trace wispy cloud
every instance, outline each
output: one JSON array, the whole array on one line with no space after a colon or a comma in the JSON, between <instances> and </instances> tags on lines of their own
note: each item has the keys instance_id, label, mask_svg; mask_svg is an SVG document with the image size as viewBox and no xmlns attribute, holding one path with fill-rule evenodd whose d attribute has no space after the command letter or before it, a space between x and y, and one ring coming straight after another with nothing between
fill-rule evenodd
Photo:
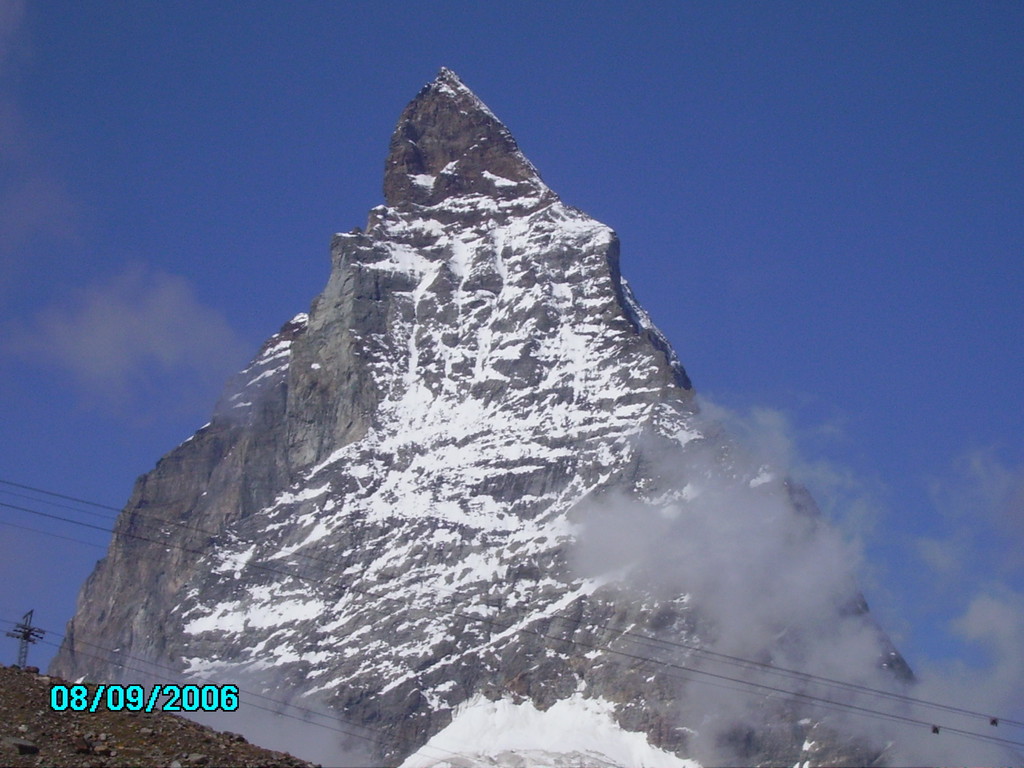
<instances>
[{"instance_id":1,"label":"wispy cloud","mask_svg":"<svg viewBox=\"0 0 1024 768\"><path fill-rule=\"evenodd\" d=\"M26 6L24 0L0 0L0 66L3 66L12 55L21 42L20 33L25 14Z\"/></svg>"},{"instance_id":2,"label":"wispy cloud","mask_svg":"<svg viewBox=\"0 0 1024 768\"><path fill-rule=\"evenodd\" d=\"M579 518L581 527L574 561L582 576L611 571L627 573L626 582L662 595L685 595L700 632L700 645L730 656L771 662L785 668L885 689L897 687L900 678L881 668L891 649L871 619L864 619L856 580L862 557L856 540L844 535L815 512L804 491L790 481L799 460L790 420L781 411L758 407L745 418L702 400L702 439L689 443L680 453L666 452L658 439L637 442L644 474L635 484L656 489L654 498L644 502L625 495L596 496ZM750 727L768 729L773 710L759 689L742 684L717 687L699 684L680 689L680 720L696 730L689 743L696 759L712 764L742 764L751 759L741 735ZM737 669L720 659L694 657L686 663L756 685L780 682L756 669ZM827 480L841 490L852 482L839 467L828 467ZM793 692L821 694L806 680L787 682ZM838 732L864 732L853 719ZM729 437L721 437L723 424Z\"/></svg>"},{"instance_id":3,"label":"wispy cloud","mask_svg":"<svg viewBox=\"0 0 1024 768\"><path fill-rule=\"evenodd\" d=\"M797 481L811 489L816 503L828 519L853 541L871 538L885 514L887 489L880 478L867 476L842 463L827 459L819 449L843 442L846 437L842 418L836 417L824 422L799 426L792 415L781 409L756 405L744 411L724 407L702 395L700 408L709 419L721 423L747 450L750 461L759 461L782 469Z\"/></svg>"},{"instance_id":4,"label":"wispy cloud","mask_svg":"<svg viewBox=\"0 0 1024 768\"><path fill-rule=\"evenodd\" d=\"M995 449L966 451L933 479L927 488L932 508L922 511L933 519L935 534L918 538L914 550L931 585L931 610L947 616L945 632L953 647L959 646L967 658L943 659L910 658L917 680L910 692L920 698L1018 719L1024 714L1024 609L1024 468L1003 460ZM850 467L812 457L813 427L798 429L784 412L768 408L753 408L746 415L712 407L715 417L724 421L750 451L750 457L760 457L812 488L816 499L851 541L876 541L894 527L895 515L909 512L887 507L887 490L877 479L867 478ZM932 764L955 762L1004 762L1008 754L1003 747L943 733L941 740L926 730L900 729L889 732L895 744L888 757L897 763ZM982 721L941 716L942 721L972 732L1004 737L1016 735L996 731ZM937 716L931 709L913 708L903 713L926 721ZM858 576L876 582L881 574L862 562ZM883 577L874 590L894 596L885 586ZM982 651L970 657L969 649Z\"/></svg>"},{"instance_id":5,"label":"wispy cloud","mask_svg":"<svg viewBox=\"0 0 1024 768\"><path fill-rule=\"evenodd\" d=\"M716 434L716 425L723 424L736 443L688 448L676 466L659 462L655 445L647 462L664 486L687 487L684 500L657 502L658 511L625 497L599 499L582 516L576 564L583 576L626 568L646 585L688 594L715 650L746 658L771 658L782 666L878 689L903 691L897 678L877 668L885 647L870 621L847 611L864 575L860 540L883 536L894 520L881 502L881 485L838 463L806 458L809 431L821 437L818 427L797 428L784 411L759 407L742 414L702 401L706 434ZM1024 598L993 571L983 580L950 579L944 594L947 638L964 647L978 646L986 652L976 664L910 658L917 679L905 692L922 699L1020 719L1024 684ZM908 703L898 705L874 695L852 700L849 693L824 687L824 696L925 724L910 726L829 711L825 719L840 731L885 748L885 758L894 764L1005 763L1009 753L1001 746L950 732L951 727L999 737L988 721ZM991 542L994 529L1008 533L1020 527L1021 475L987 455L971 455L943 482L942 497L960 519L969 513L977 532L973 539L938 538L922 548L940 569L960 568L965 551L1001 562L1003 574L1013 557ZM693 722L705 724L691 746L708 761L737 763L737 754L719 751L731 720L756 723L759 698L748 691L702 690L683 695L682 713ZM788 476L811 487L820 505L829 510L824 520L795 510L781 480ZM932 722L946 726L939 737L931 732ZM825 521L839 520L838 529Z\"/></svg>"},{"instance_id":6,"label":"wispy cloud","mask_svg":"<svg viewBox=\"0 0 1024 768\"><path fill-rule=\"evenodd\" d=\"M89 396L108 404L137 405L141 397L159 391L162 405L169 397L190 403L200 394L209 406L210 392L244 361L246 348L220 312L202 303L190 283L182 277L135 266L107 281L75 290L40 311L28 323L12 328L8 349L29 360L64 370Z\"/></svg>"},{"instance_id":7,"label":"wispy cloud","mask_svg":"<svg viewBox=\"0 0 1024 768\"><path fill-rule=\"evenodd\" d=\"M12 87L31 51L25 23L28 6L21 0L0 0L0 290L10 290L12 283L21 271L40 259L41 247L71 242L75 239L80 222L80 210L57 172L49 166L46 152L40 148L40 131L31 125Z\"/></svg>"},{"instance_id":8,"label":"wispy cloud","mask_svg":"<svg viewBox=\"0 0 1024 768\"><path fill-rule=\"evenodd\" d=\"M1021 572L1024 568L1024 466L1014 466L1002 460L993 448L971 450L958 457L947 472L931 481L929 489L932 502L952 532L944 542L950 549L958 549L962 554L961 564L971 563L972 573L978 573L976 560L967 558L985 548L985 537L993 533L1005 543L1013 542L1017 546L999 546L997 558L985 557L985 571L995 567L1004 575Z\"/></svg>"},{"instance_id":9,"label":"wispy cloud","mask_svg":"<svg viewBox=\"0 0 1024 768\"><path fill-rule=\"evenodd\" d=\"M89 399L122 409L136 409L141 403L177 409L200 398L208 408L212 390L244 359L243 346L220 312L203 305L186 279L136 266L109 280L60 294L58 289L48 307L31 312L29 319L5 322L2 349L25 360L65 371ZM69 245L77 243L82 223L79 205L47 153L45 134L23 106L20 84L33 57L30 30L32 7L22 0L0 0L0 297L26 285L29 275L48 285L53 279L45 265L59 254L66 259Z\"/></svg>"},{"instance_id":10,"label":"wispy cloud","mask_svg":"<svg viewBox=\"0 0 1024 768\"><path fill-rule=\"evenodd\" d=\"M916 540L916 553L925 573L935 581L937 600L950 607L949 634L978 652L971 660L959 659L936 661L922 665L922 695L1024 720L1024 587L1024 467L1005 461L994 448L968 450L954 460L946 471L932 479L929 488L938 533ZM919 753L936 762L940 757L948 762L950 756L933 750Z\"/></svg>"},{"instance_id":11,"label":"wispy cloud","mask_svg":"<svg viewBox=\"0 0 1024 768\"><path fill-rule=\"evenodd\" d=\"M1024 466L1016 466L1004 461L993 448L970 450L957 457L945 471L931 480L928 489L934 512L935 534L919 537L914 543L915 553L936 584L942 587L948 603L951 593L961 608L971 601L971 596L983 594L993 584L1024 582Z\"/></svg>"}]
</instances>

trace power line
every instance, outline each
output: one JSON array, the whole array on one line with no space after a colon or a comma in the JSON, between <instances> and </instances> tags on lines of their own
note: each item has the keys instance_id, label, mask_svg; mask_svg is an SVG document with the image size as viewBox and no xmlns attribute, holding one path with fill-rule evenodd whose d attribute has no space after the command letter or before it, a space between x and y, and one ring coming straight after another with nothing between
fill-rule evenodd
<instances>
[{"instance_id":1,"label":"power line","mask_svg":"<svg viewBox=\"0 0 1024 768\"><path fill-rule=\"evenodd\" d=\"M105 520L113 521L117 518L108 513L98 512L46 499L41 499L34 496L4 489L0 489L0 493L33 502L46 504L55 507L93 516Z\"/></svg>"},{"instance_id":2,"label":"power line","mask_svg":"<svg viewBox=\"0 0 1024 768\"><path fill-rule=\"evenodd\" d=\"M189 548L172 542L155 539L127 531L118 531L65 517L6 503L0 501L0 506L92 529L114 534L115 537L121 536L156 544L166 548L172 548L192 554L203 556L209 553L203 550ZM313 583L321 583L310 578L259 563L246 563L245 567L260 570L278 575L309 581ZM346 587L353 591L359 591L352 587Z\"/></svg>"},{"instance_id":3,"label":"power line","mask_svg":"<svg viewBox=\"0 0 1024 768\"><path fill-rule=\"evenodd\" d=\"M221 536L224 531L216 531L191 523L161 517L145 510L136 508L131 510L129 520L140 520L176 526L184 530L197 532L213 537ZM119 512L123 511L111 506L85 500L6 480L0 479L0 484L6 484L63 499L77 501L98 507ZM118 516L110 516L70 506L9 491L0 490L0 493L5 493L32 501L48 504L72 511L96 516L116 523ZM302 557L314 562L322 562L326 565L337 564L314 555L296 552L292 556ZM35 514L45 515L46 514L15 505L4 504L0 501L0 505ZM82 525L84 523L64 518L56 518L74 524ZM115 529L105 528L96 528L113 533ZM141 537L135 534L122 534ZM143 539L149 541L153 539Z\"/></svg>"},{"instance_id":4,"label":"power line","mask_svg":"<svg viewBox=\"0 0 1024 768\"><path fill-rule=\"evenodd\" d=\"M68 500L119 513L124 510L108 505L90 501L71 496L13 482L8 480L0 479L0 484L9 485L53 497ZM131 514L133 519L144 519L148 521L152 520L215 536L218 532L205 529L195 525L156 516L139 509L134 509ZM41 502L73 511L96 516L106 520L116 521L118 515L108 515L78 508L44 499L40 499L10 491L0 491L4 493L33 501Z\"/></svg>"},{"instance_id":5,"label":"power line","mask_svg":"<svg viewBox=\"0 0 1024 768\"><path fill-rule=\"evenodd\" d=\"M8 485L58 498L66 500L73 501L95 507L120 512L119 508L108 505L50 491L27 485L14 482L8 480L0 479L0 484Z\"/></svg>"},{"instance_id":6,"label":"power line","mask_svg":"<svg viewBox=\"0 0 1024 768\"><path fill-rule=\"evenodd\" d=\"M156 522L169 525L215 537L221 535L221 532L212 530L190 523L161 517L141 509L135 508L130 513L130 520L142 520L146 522ZM0 484L8 485L58 498L77 502L120 513L125 510L116 507L46 490L36 487L17 483L8 480L0 479ZM4 493L31 501L47 504L72 511L90 515L116 523L119 515L110 515L99 513L60 503L0 489L0 493ZM24 508L14 507L25 511Z\"/></svg>"},{"instance_id":7,"label":"power line","mask_svg":"<svg viewBox=\"0 0 1024 768\"><path fill-rule=\"evenodd\" d=\"M624 635L630 635L647 642L660 643L693 651L709 653L722 657L724 661L749 666L764 666L771 671L798 675L803 679L830 685L850 686L869 694L938 708L987 719L993 724L1000 722L1022 726L1018 721L992 717L988 715L850 683L846 683L748 660L716 653L685 644L617 630L603 625L593 625ZM695 668L626 653L605 647L596 646L521 629L520 631L554 640L626 656L638 660L665 665L696 674L704 675L814 701L835 707L842 707L901 720L917 725L928 726L927 722L896 715L891 715L845 703L731 677ZM107 532L112 531L87 523L0 502L3 506ZM318 580L258 563L248 562L246 567L320 584ZM174 548L202 556L205 552L127 532L117 532L116 534ZM1024 743L947 727L948 731L971 737L1023 747ZM495 624L494 620L483 617L452 612L451 615L465 619ZM348 584L344 589L375 599L383 597ZM306 556L329 565L334 564L320 558ZM551 618L566 618L555 613ZM438 616L437 611L427 611ZM505 625L506 630L514 625ZM453 594L452 590L442 590Z\"/></svg>"},{"instance_id":8,"label":"power line","mask_svg":"<svg viewBox=\"0 0 1024 768\"><path fill-rule=\"evenodd\" d=\"M758 668L773 674L797 678L802 681L840 687L905 703L909 703L973 717L989 722L996 721L1007 725L1024 726L1022 722L910 696L776 666L767 663L724 654L690 644L618 629L602 624L594 624L593 627L611 632L623 637L628 637L651 643L677 648L749 668ZM2 506L110 533L110 529L52 514L0 502ZM122 531L115 534L182 550L191 554L206 555L205 551L189 548L179 544L155 539L129 532ZM248 562L245 566L283 576L320 583L315 580L297 573L259 563ZM322 563L326 566L334 566L338 563L312 555L294 553L311 561ZM349 585L344 588L377 600L383 596ZM555 614L550 618L569 620L565 615ZM439 587L439 590L455 596L455 591ZM476 621L487 621L481 617L475 617Z\"/></svg>"},{"instance_id":9,"label":"power line","mask_svg":"<svg viewBox=\"0 0 1024 768\"><path fill-rule=\"evenodd\" d=\"M872 695L881 696L895 700L914 703L969 715L993 722L1001 722L1017 725L1017 721L1007 719L995 718L990 715L919 699L890 692L812 675L782 668L778 668L751 660L734 657L678 642L632 633L625 632L603 625L594 626L625 636L630 636L648 642L658 643L720 657L726 661L740 665L761 667L773 672L796 675L802 679L832 685L847 686ZM110 532L108 529L56 515L0 502L0 506L4 506L86 527ZM161 541L128 532L121 532L117 535L122 535L167 547L171 546L180 550L201 556L206 553L200 550L191 549L171 542ZM249 562L245 566L279 575L320 583L308 577L262 564ZM720 676L724 680L780 692L785 690L726 676ZM810 697L812 700L841 707L857 708L851 705L820 697ZM380 595L349 585L346 589L378 600ZM693 673L714 676L711 672L692 667L679 667ZM461 615L461 617L484 622L494 622L484 617ZM659 664L658 660L630 655L631 658L644 658L649 661ZM790 693L801 698L808 698L809 694ZM545 636L571 643L575 641ZM607 648L606 650L613 653L623 653ZM920 725L925 725L924 721L914 721ZM567 618L556 614L553 618ZM976 734L981 738L995 738ZM320 561L329 564L325 559ZM1010 741L1006 743L1018 744Z\"/></svg>"},{"instance_id":10,"label":"power line","mask_svg":"<svg viewBox=\"0 0 1024 768\"><path fill-rule=\"evenodd\" d=\"M806 673L775 667L751 660L728 656L683 643L614 629L605 625L593 625L599 628L648 642L652 642L720 657L727 661L741 665L761 667L775 673L797 675L802 679L829 685L847 686L869 694L972 716L991 722L998 722L1015 725L1024 725L1012 719L992 717L992 715L973 711L872 688L816 676ZM109 529L64 517L1 502L0 506L7 507L109 533ZM158 540L128 532L118 532L116 534L176 549L201 556L208 553L201 550L193 549L170 542ZM321 582L300 574L276 568L260 563L248 562L246 567L292 578L296 578L316 583ZM345 589L375 599L383 597L349 584ZM759 687L771 687L727 677L723 679ZM484 617L463 615L460 617L485 622L494 621ZM695 668L683 668L697 674L714 675L708 671ZM328 565L337 565L335 563L311 556L306 556L311 559L320 561ZM846 706L842 703L817 697L820 701L842 706ZM557 614L549 618L567 618ZM658 660L641 657L658 664ZM441 590L454 594L452 590L445 590ZM571 640L561 640L565 642L575 642ZM606 649L612 652L619 653L611 649ZM807 694L799 694L801 698ZM772 689L778 691L783 689Z\"/></svg>"},{"instance_id":11,"label":"power line","mask_svg":"<svg viewBox=\"0 0 1024 768\"><path fill-rule=\"evenodd\" d=\"M603 646L548 635L525 628L521 628L516 631L588 648L615 654L637 661L653 663L679 670L706 676L804 699L817 703L852 710L862 714L900 721L905 723L934 729L938 727L932 723L902 715L874 710L849 703L836 701L825 698L720 674L663 660L656 660ZM969 737L1020 747L1024 747L1024 742L1005 739L946 726L941 726L942 730ZM512 629L515 625L504 625L482 617L477 617L481 620L501 626L506 629ZM472 618L466 614L463 618ZM940 732L933 729L934 734Z\"/></svg>"},{"instance_id":12,"label":"power line","mask_svg":"<svg viewBox=\"0 0 1024 768\"><path fill-rule=\"evenodd\" d=\"M7 508L32 514L43 517L73 524L108 533L114 533L112 529L85 522L73 520L73 519L20 506L9 504L5 502L0 502L0 506Z\"/></svg>"},{"instance_id":13,"label":"power line","mask_svg":"<svg viewBox=\"0 0 1024 768\"><path fill-rule=\"evenodd\" d=\"M633 637L644 641L683 649L706 656L731 661L741 665L763 669L769 673L832 685L932 708L978 718L991 722L995 720L1010 725L1024 727L1024 722L1007 719L994 718L990 715L949 705L926 701L915 697L816 675L717 652L699 646L612 628L606 625L593 625L625 637ZM63 499L74 501L109 510L120 511L115 507L6 480L0 479L0 483ZM221 535L217 532L189 524L148 515L141 510L134 510L131 517L157 521L213 536ZM313 555L298 552L293 554L313 562L322 562L326 565L336 565L336 563ZM93 514L88 511L57 504L63 508ZM12 494L31 500L36 500L22 494ZM8 505L23 511L33 512L25 508ZM440 586L439 590L455 593ZM66 520L80 525L77 521ZM142 538L135 534L127 534Z\"/></svg>"},{"instance_id":14,"label":"power line","mask_svg":"<svg viewBox=\"0 0 1024 768\"><path fill-rule=\"evenodd\" d=\"M770 673L803 681L835 686L853 691L879 696L903 703L913 704L982 719L990 723L995 720L1002 724L1024 727L1024 722L1013 720L941 703L929 701L908 695L826 677L778 666L767 662L761 662L714 651L681 641L655 637L638 633L616 629L605 625L593 625L622 636L691 651L698 654L722 660L722 663L734 663L743 667L759 669ZM556 614L552 617L570 621L569 617Z\"/></svg>"},{"instance_id":15,"label":"power line","mask_svg":"<svg viewBox=\"0 0 1024 768\"><path fill-rule=\"evenodd\" d=\"M80 539L37 529L31 527L5 521L0 521L0 525L2 525L39 534L87 545L105 549L107 545L90 542Z\"/></svg>"},{"instance_id":16,"label":"power line","mask_svg":"<svg viewBox=\"0 0 1024 768\"><path fill-rule=\"evenodd\" d=\"M1024 747L1024 742L982 734L946 725L938 726L931 722L889 712L881 711L754 682L638 655L582 641L567 639L522 627L473 616L454 613L455 617L482 620L501 629L514 629L519 632L558 642L595 650L603 651L641 662L667 666L674 670L708 676L718 681L737 683L743 686L754 687L811 701L826 708L838 711L851 710L862 715L929 729L934 733L945 732L1004 746ZM143 660L126 653L85 641L75 640L85 645L164 669L176 675L181 672L168 665ZM319 717L327 717L311 710L250 691L243 691L247 694L284 706L289 706ZM695 679L687 675L682 676L668 673L670 678L703 683L747 693L751 691ZM110 664L109 660L95 654L83 652L82 655ZM147 670L118 663L119 668L143 672ZM380 729L349 722L353 726L381 732ZM358 734L330 728L354 737L368 739ZM196 674L195 679L206 682L213 682ZM453 755L458 754L438 747L433 747ZM313 726L328 727L302 719ZM58 648L55 643L43 642ZM299 719L285 713L277 713ZM60 632L52 633L64 637ZM345 722L340 716L338 721Z\"/></svg>"}]
</instances>

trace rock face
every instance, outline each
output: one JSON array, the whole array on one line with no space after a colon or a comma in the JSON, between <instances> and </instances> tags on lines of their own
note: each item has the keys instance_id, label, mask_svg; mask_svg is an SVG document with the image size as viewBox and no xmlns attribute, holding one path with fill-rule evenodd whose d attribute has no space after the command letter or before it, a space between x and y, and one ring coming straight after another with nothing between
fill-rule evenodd
<instances>
[{"instance_id":1,"label":"rock face","mask_svg":"<svg viewBox=\"0 0 1024 768\"><path fill-rule=\"evenodd\" d=\"M743 705L700 710L700 674L683 674L711 663L704 650L718 646L767 663L808 660L813 646L856 635L869 649L864 674L907 671L848 582L825 590L812 619L759 617L776 640L741 643L701 591L701 580L643 553L699 527L714 486L739 489L745 508L764 506L751 520L786 532L784 553L819 550L821 522L807 493L761 466L747 467L722 431L699 415L689 378L619 272L619 240L609 228L564 203L546 186L502 123L451 71L443 70L404 110L391 140L384 181L385 204L371 210L366 228L333 237L331 277L309 311L290 320L227 387L211 421L140 478L119 520L107 555L85 584L53 671L65 677L114 680L199 675L224 683L241 678L282 698L321 701L344 723L362 727L375 761L398 764L450 724L456 708L472 700L529 705L541 713L572 697L606 706L619 730L644 734L653 748L703 760L786 763L809 759L810 733L816 762L866 764L879 756L869 745L829 730L802 700L746 691ZM608 518L630 531L653 531L640 547L602 546ZM772 574L739 590L785 591Z\"/></svg>"},{"instance_id":2,"label":"rock face","mask_svg":"<svg viewBox=\"0 0 1024 768\"><path fill-rule=\"evenodd\" d=\"M510 132L450 70L442 69L435 81L427 85L403 112L391 140L384 178L384 195L388 206L408 208L408 204L434 206L447 199L479 194L495 200L513 201L527 197L538 197L548 204L557 198L541 182L538 172L519 150Z\"/></svg>"}]
</instances>

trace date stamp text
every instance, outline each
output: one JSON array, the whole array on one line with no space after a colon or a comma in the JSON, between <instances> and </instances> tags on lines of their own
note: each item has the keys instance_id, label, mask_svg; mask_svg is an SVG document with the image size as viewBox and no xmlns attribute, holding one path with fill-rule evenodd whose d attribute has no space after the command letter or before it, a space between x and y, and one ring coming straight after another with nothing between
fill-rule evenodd
<instances>
[{"instance_id":1,"label":"date stamp text","mask_svg":"<svg viewBox=\"0 0 1024 768\"><path fill-rule=\"evenodd\" d=\"M237 685L194 685L158 684L150 686L136 685L100 684L89 686L81 684L67 685L62 684L50 686L50 708L55 711L97 712L103 709L114 712L122 711L141 712L194 712L237 711L239 702L239 690Z\"/></svg>"}]
</instances>

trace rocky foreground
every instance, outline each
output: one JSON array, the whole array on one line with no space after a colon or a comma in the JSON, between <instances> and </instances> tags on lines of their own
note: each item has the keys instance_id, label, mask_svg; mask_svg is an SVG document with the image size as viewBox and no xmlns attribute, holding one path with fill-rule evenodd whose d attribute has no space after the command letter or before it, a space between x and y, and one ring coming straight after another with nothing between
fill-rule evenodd
<instances>
[{"instance_id":1,"label":"rocky foreground","mask_svg":"<svg viewBox=\"0 0 1024 768\"><path fill-rule=\"evenodd\" d=\"M312 768L312 764L287 754L264 749L250 744L239 734L217 731L182 717L167 713L141 713L100 711L96 713L67 711L55 712L50 708L50 686L64 682L60 678L39 674L31 667L25 669L0 665L0 765L16 767L57 766L91 767L122 766L181 768L223 766L281 768Z\"/></svg>"}]
</instances>

